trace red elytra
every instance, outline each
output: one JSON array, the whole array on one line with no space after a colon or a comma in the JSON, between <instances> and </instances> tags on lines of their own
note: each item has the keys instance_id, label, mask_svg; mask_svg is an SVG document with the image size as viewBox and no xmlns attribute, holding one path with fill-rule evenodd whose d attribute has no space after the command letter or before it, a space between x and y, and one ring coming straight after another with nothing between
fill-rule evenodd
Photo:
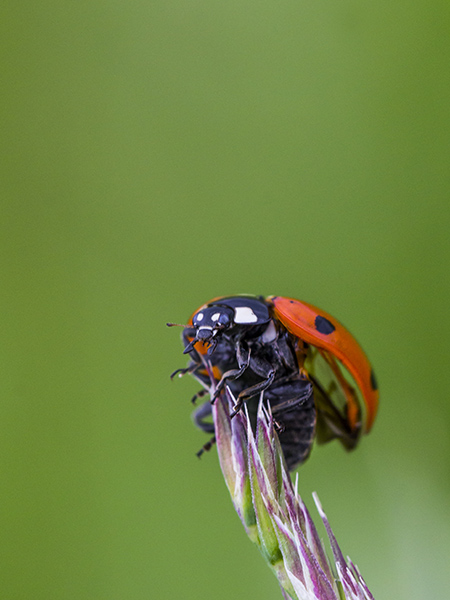
<instances>
[{"instance_id":1,"label":"red elytra","mask_svg":"<svg viewBox=\"0 0 450 600\"><path fill-rule=\"evenodd\" d=\"M360 389L367 410L366 421L364 431L369 432L372 427L377 412L379 395L377 388L374 374L368 358L352 334L338 321L326 312L310 304L295 299L277 296L271 296L266 299L273 307L274 317L293 335L325 352L324 357L342 385L348 403L348 420L352 429L357 429L358 423L359 407L357 401L343 378L336 369L336 363L329 357L328 353L340 360L350 373Z\"/></svg>"}]
</instances>

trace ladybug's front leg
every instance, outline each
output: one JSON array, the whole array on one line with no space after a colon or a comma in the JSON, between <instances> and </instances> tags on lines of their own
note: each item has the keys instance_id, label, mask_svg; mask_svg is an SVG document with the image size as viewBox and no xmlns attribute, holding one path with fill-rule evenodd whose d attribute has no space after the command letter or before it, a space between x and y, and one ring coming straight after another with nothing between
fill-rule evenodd
<instances>
[{"instance_id":1,"label":"ladybug's front leg","mask_svg":"<svg viewBox=\"0 0 450 600\"><path fill-rule=\"evenodd\" d=\"M245 371L248 367L250 363L250 352L248 348L243 346L239 341L236 344L236 357L239 369L232 369L225 372L222 376L211 398L211 403L213 403L223 389L228 379L234 380L240 377Z\"/></svg>"},{"instance_id":2,"label":"ladybug's front leg","mask_svg":"<svg viewBox=\"0 0 450 600\"><path fill-rule=\"evenodd\" d=\"M188 367L184 368L180 368L171 373L170 378L172 381L175 376L181 377L185 375L186 374L192 374L202 365L199 363L191 363Z\"/></svg>"}]
</instances>

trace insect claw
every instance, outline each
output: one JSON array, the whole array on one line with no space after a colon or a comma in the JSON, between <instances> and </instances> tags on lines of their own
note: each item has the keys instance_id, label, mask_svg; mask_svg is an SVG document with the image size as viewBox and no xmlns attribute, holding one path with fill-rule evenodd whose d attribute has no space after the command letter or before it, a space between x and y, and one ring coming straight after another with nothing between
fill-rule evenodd
<instances>
[{"instance_id":1,"label":"insect claw","mask_svg":"<svg viewBox=\"0 0 450 600\"><path fill-rule=\"evenodd\" d=\"M182 377L188 370L189 369L182 368L175 370L170 376L170 378L172 381L177 374L180 377Z\"/></svg>"},{"instance_id":2,"label":"insect claw","mask_svg":"<svg viewBox=\"0 0 450 600\"><path fill-rule=\"evenodd\" d=\"M216 400L220 394L220 390L216 389L212 395L210 397L210 403L213 404L214 404Z\"/></svg>"},{"instance_id":3,"label":"insect claw","mask_svg":"<svg viewBox=\"0 0 450 600\"><path fill-rule=\"evenodd\" d=\"M208 393L207 390L203 389L201 390L195 394L194 395L191 399L191 403L196 406L196 402L198 398L202 398L203 397Z\"/></svg>"},{"instance_id":4,"label":"insect claw","mask_svg":"<svg viewBox=\"0 0 450 600\"><path fill-rule=\"evenodd\" d=\"M279 434L283 433L285 430L285 425L281 423L281 425L277 420L273 419L273 424L276 431Z\"/></svg>"},{"instance_id":5,"label":"insect claw","mask_svg":"<svg viewBox=\"0 0 450 600\"><path fill-rule=\"evenodd\" d=\"M233 419L241 410L244 403L243 400L240 399L239 398L234 407L234 409L230 415L230 418Z\"/></svg>"},{"instance_id":6,"label":"insect claw","mask_svg":"<svg viewBox=\"0 0 450 600\"><path fill-rule=\"evenodd\" d=\"M216 437L214 435L208 442L204 444L204 445L196 454L196 456L200 459L203 453L211 450L212 447L216 441Z\"/></svg>"}]
</instances>

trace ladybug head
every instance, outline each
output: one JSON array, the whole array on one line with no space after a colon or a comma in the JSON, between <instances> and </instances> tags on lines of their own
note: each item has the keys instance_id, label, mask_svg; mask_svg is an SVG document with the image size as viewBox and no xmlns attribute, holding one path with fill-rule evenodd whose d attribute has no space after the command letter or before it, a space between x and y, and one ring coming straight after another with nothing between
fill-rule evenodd
<instances>
[{"instance_id":1,"label":"ladybug head","mask_svg":"<svg viewBox=\"0 0 450 600\"><path fill-rule=\"evenodd\" d=\"M212 344L207 352L211 355L216 345L214 339L218 334L228 329L234 325L234 313L233 309L228 307L214 305L216 306L207 307L200 310L193 316L192 321L196 333L195 337L185 348L184 353L191 352L196 342L200 341Z\"/></svg>"}]
</instances>

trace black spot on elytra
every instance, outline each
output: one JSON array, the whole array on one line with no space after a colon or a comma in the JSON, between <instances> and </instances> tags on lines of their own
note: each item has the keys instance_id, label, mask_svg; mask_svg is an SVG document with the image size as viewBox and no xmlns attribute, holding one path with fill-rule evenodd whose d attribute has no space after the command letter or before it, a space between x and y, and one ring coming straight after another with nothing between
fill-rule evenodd
<instances>
[{"instance_id":1,"label":"black spot on elytra","mask_svg":"<svg viewBox=\"0 0 450 600\"><path fill-rule=\"evenodd\" d=\"M373 370L372 368L370 376L370 380L371 386L374 391L378 390L378 386L375 374Z\"/></svg>"},{"instance_id":2,"label":"black spot on elytra","mask_svg":"<svg viewBox=\"0 0 450 600\"><path fill-rule=\"evenodd\" d=\"M315 318L315 327L318 332L324 334L324 335L328 335L335 331L335 327L329 320L319 315Z\"/></svg>"}]
</instances>

